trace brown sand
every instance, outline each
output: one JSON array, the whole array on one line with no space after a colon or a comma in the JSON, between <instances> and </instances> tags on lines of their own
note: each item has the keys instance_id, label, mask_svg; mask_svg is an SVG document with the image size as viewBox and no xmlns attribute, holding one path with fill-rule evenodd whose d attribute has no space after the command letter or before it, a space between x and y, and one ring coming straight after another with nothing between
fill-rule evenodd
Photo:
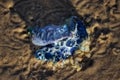
<instances>
[{"instance_id":1,"label":"brown sand","mask_svg":"<svg viewBox=\"0 0 120 80\"><path fill-rule=\"evenodd\" d=\"M0 0L0 80L120 80L120 26L120 0ZM61 70L55 72L51 70L45 68L44 63L42 63L33 56L34 49L38 48L37 47L31 44L31 43L27 34L26 30L27 26L33 26L37 24L38 25L43 26L50 23L58 24L59 22L63 23L61 22L66 18L70 16L71 15L77 15L81 17L85 22L87 27L91 33L91 39L92 43L90 48L91 50L90 52L92 55L91 59L94 61L93 65L82 71L77 72L67 66Z\"/></svg>"}]
</instances>

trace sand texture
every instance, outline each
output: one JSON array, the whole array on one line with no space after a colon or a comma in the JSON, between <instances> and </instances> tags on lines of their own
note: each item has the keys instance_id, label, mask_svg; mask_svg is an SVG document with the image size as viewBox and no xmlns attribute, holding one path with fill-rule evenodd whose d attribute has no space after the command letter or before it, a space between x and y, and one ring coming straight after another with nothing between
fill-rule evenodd
<instances>
[{"instance_id":1,"label":"sand texture","mask_svg":"<svg viewBox=\"0 0 120 80\"><path fill-rule=\"evenodd\" d=\"M0 80L120 80L120 0L0 0ZM31 43L29 35L27 33L27 27L36 25L43 26L50 24L58 24L63 23L63 21L71 15L76 15L78 16L84 21L89 33L90 33L90 37L91 43L90 48L91 60L94 62L90 66L85 68L85 70L79 71L77 71L68 66L65 67L56 71L46 68L46 63L42 62L34 57L34 52L38 47L34 45ZM84 61L87 62L87 60Z\"/></svg>"}]
</instances>

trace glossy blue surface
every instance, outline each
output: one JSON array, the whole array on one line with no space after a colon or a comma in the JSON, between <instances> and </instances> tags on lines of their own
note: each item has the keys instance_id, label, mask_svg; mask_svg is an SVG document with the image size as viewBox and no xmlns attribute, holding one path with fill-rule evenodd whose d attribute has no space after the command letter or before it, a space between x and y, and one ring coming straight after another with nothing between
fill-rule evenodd
<instances>
[{"instance_id":1,"label":"glossy blue surface","mask_svg":"<svg viewBox=\"0 0 120 80\"><path fill-rule=\"evenodd\" d=\"M37 27L33 28L32 33L32 43L39 46L43 46L54 43L55 42L66 38L70 36L70 31L69 31L67 26L66 25L60 26L53 25L49 25L43 28Z\"/></svg>"},{"instance_id":2,"label":"glossy blue surface","mask_svg":"<svg viewBox=\"0 0 120 80\"><path fill-rule=\"evenodd\" d=\"M36 59L37 58L41 60L47 61L52 60L53 62L57 62L57 61L66 59L70 56L73 55L76 50L79 49L79 46L82 41L86 38L88 37L88 36L85 26L81 20L75 16L73 16L71 17L65 21L65 23L61 25L49 25L45 27L42 28L38 27L34 27L32 31L32 40L33 44L40 46L43 46L35 52Z\"/></svg>"}]
</instances>

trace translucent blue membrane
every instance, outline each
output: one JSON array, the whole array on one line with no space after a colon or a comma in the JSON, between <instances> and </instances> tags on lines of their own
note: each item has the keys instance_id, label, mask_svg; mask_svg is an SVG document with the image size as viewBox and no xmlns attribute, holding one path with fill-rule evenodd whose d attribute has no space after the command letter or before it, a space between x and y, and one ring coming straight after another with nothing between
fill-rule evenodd
<instances>
[{"instance_id":1,"label":"translucent blue membrane","mask_svg":"<svg viewBox=\"0 0 120 80\"><path fill-rule=\"evenodd\" d=\"M38 27L34 27L32 30L31 35L32 33L32 43L38 46L43 46L35 52L36 59L37 58L41 60L47 61L51 61L55 62L66 59L70 56L72 56L77 49L79 49L79 46L83 40L85 40L88 36L85 26L82 21L75 16L73 16L71 17L65 21L65 23L61 25L49 25L42 28Z\"/></svg>"}]
</instances>

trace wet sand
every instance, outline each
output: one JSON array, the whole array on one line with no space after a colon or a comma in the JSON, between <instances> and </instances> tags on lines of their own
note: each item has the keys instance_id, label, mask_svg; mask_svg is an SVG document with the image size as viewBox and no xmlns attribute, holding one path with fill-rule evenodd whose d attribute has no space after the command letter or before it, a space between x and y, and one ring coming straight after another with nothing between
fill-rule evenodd
<instances>
[{"instance_id":1,"label":"wet sand","mask_svg":"<svg viewBox=\"0 0 120 80\"><path fill-rule=\"evenodd\" d=\"M120 27L120 1L118 0L0 0L0 80L120 80ZM90 33L91 42L90 49L90 54L92 55L91 59L93 60L93 64L82 71L77 71L67 66L64 68L57 71L54 71L46 68L45 63L41 63L41 61L36 59L34 56L34 52L38 47L34 46L31 42L26 30L28 26L36 26L34 25L44 26L48 24L56 24L63 23L63 21L71 15L76 15L80 17L85 23L86 26Z\"/></svg>"}]
</instances>

